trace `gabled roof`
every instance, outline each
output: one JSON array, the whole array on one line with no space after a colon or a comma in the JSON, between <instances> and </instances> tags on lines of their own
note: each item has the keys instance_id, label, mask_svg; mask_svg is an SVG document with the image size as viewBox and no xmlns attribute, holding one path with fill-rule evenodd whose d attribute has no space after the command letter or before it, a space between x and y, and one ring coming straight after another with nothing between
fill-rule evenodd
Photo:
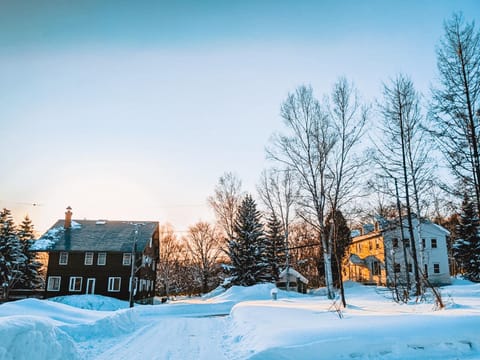
<instances>
[{"instance_id":1,"label":"gabled roof","mask_svg":"<svg viewBox=\"0 0 480 360\"><path fill-rule=\"evenodd\" d=\"M138 228L137 243L137 251L143 250L152 237L158 226L158 222L147 221L141 222L135 221L103 221L81 220L72 220L72 225L70 229L64 229L65 220L58 220L46 233L35 242L30 249L32 251L99 251L128 252L132 251L135 229Z\"/></svg>"},{"instance_id":2,"label":"gabled roof","mask_svg":"<svg viewBox=\"0 0 480 360\"><path fill-rule=\"evenodd\" d=\"M296 278L300 279L303 283L308 284L308 279L307 279L301 274L297 271L291 267L287 268L289 269L286 268L282 271L280 272L279 277L280 278L286 277L287 275L287 271L288 269L288 274Z\"/></svg>"}]
</instances>

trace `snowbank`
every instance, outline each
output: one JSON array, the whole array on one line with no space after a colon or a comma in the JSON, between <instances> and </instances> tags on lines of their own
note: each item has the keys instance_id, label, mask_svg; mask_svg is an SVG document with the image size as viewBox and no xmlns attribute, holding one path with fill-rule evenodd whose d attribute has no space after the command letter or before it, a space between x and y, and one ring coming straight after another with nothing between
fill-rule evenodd
<instances>
[{"instance_id":1,"label":"snowbank","mask_svg":"<svg viewBox=\"0 0 480 360\"><path fill-rule=\"evenodd\" d=\"M68 334L56 327L56 323L43 317L25 316L0 317L0 359L9 360L52 359L50 360L76 359L80 358L76 344Z\"/></svg>"},{"instance_id":2,"label":"snowbank","mask_svg":"<svg viewBox=\"0 0 480 360\"><path fill-rule=\"evenodd\" d=\"M272 284L263 284L251 287L233 287L223 292L217 291L205 297L151 306L138 306L114 310L127 304L114 299L90 295L59 297L55 301L28 299L0 305L0 359L105 359L162 358L228 359L233 357L237 359L310 359L314 358L337 359L353 358L358 359L480 359L480 285L457 279L454 284L441 289L446 308L436 312L433 302L399 304L391 301L391 294L387 289L350 283L345 284L348 308L341 310L342 319L330 300L323 296L306 295L278 290L278 301L271 300Z\"/></svg>"},{"instance_id":3,"label":"snowbank","mask_svg":"<svg viewBox=\"0 0 480 360\"><path fill-rule=\"evenodd\" d=\"M115 311L120 309L124 309L129 307L129 302L121 300L115 298L98 295L70 295L68 296L63 296L51 298L48 301L52 301L83 309L102 311Z\"/></svg>"},{"instance_id":4,"label":"snowbank","mask_svg":"<svg viewBox=\"0 0 480 360\"><path fill-rule=\"evenodd\" d=\"M475 292L480 290L480 284L466 285L470 289L465 292L464 285L457 287L447 287L444 292L449 291L458 304L455 308L435 312L432 304L397 304L390 301L375 288L356 285L346 286L348 307L342 311L343 318L339 317L331 301L324 299L299 299L295 301L282 300L275 302L260 301L239 303L232 310L231 345L240 358L259 359L309 359L316 354L326 359L356 358L361 359L413 359L426 358L431 359L480 358L480 337L477 332L480 327L480 295ZM476 303L475 311L471 312L474 301ZM466 307L460 304L471 304Z\"/></svg>"}]
</instances>

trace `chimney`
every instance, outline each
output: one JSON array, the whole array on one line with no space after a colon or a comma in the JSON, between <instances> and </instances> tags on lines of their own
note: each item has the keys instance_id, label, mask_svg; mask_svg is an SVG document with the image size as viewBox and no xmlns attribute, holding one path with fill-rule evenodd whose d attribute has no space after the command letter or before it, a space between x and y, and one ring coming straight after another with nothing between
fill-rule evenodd
<instances>
[{"instance_id":1,"label":"chimney","mask_svg":"<svg viewBox=\"0 0 480 360\"><path fill-rule=\"evenodd\" d=\"M72 216L72 211L71 213L72 208L69 206L68 206L65 213L65 220L64 227L65 229L69 229L71 228Z\"/></svg>"}]
</instances>

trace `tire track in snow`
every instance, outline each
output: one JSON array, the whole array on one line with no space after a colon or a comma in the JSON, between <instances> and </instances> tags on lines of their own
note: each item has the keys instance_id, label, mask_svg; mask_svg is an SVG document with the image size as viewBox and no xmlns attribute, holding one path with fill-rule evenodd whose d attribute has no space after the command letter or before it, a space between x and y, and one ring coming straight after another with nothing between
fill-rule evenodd
<instances>
[{"instance_id":1,"label":"tire track in snow","mask_svg":"<svg viewBox=\"0 0 480 360\"><path fill-rule=\"evenodd\" d=\"M170 317L146 326L126 337L96 358L108 360L113 359L119 360L144 359L167 359L171 360L182 359L219 359L228 359L228 350L224 341L228 318L211 317L201 318L176 318Z\"/></svg>"}]
</instances>

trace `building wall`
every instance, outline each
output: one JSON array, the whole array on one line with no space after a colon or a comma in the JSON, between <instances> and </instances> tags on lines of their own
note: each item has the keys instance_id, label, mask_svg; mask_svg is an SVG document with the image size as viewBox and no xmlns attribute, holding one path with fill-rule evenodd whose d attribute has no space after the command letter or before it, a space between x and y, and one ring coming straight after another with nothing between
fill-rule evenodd
<instances>
[{"instance_id":1,"label":"building wall","mask_svg":"<svg viewBox=\"0 0 480 360\"><path fill-rule=\"evenodd\" d=\"M98 256L99 252L94 252L93 261L93 265L85 265L85 252L68 252L68 261L66 265L59 265L60 252L50 252L49 257L46 286L45 291L46 297L51 297L67 295L78 295L87 293L87 287L88 279L95 279L94 294L113 297L124 300L128 300L130 293L130 283L131 265L123 265L123 253L115 252L106 252L106 265L97 265ZM140 300L147 298L153 298L155 286L155 271L149 271L147 267L141 267L143 259L142 253L138 253L136 257L136 264L140 271L137 271L136 276L138 278L137 291L135 299ZM60 289L57 291L49 291L49 278L54 276L60 277ZM120 285L118 291L109 291L109 277L120 277ZM71 277L78 277L82 278L80 287L78 291L71 291L69 288ZM139 288L142 283L142 289Z\"/></svg>"},{"instance_id":2,"label":"building wall","mask_svg":"<svg viewBox=\"0 0 480 360\"><path fill-rule=\"evenodd\" d=\"M417 253L418 262L421 276L425 276L432 284L437 285L449 284L451 282L448 262L447 239L447 233L440 227L432 223L422 223L419 229L415 220L414 225L414 235ZM384 236L388 255L392 260L388 266L389 279L393 276L393 257L400 266L401 271L398 275L402 281L405 281L405 262L401 245L401 234L399 230L387 231ZM413 264L412 250L410 246L407 247L407 263ZM408 230L404 228L404 238L410 240ZM398 239L399 247L393 248L394 238ZM415 279L413 270L410 274L410 278Z\"/></svg>"},{"instance_id":3,"label":"building wall","mask_svg":"<svg viewBox=\"0 0 480 360\"><path fill-rule=\"evenodd\" d=\"M410 281L414 281L413 261L410 237L406 225L404 231L404 238L409 246L406 247L407 253L407 263L405 259L402 244L402 236L399 228L382 232L375 232L353 238L346 258L344 275L346 279L367 283L375 283L381 285L388 285L396 283L407 283L407 270ZM447 240L447 234L446 230L432 223L423 223L418 227L415 218L414 225L414 237L421 276L426 276L431 283L435 285L449 284L451 280L448 263ZM382 266L380 275L374 275L372 265L375 260L379 260ZM360 259L365 261L363 265L352 263L349 259L352 254L357 255Z\"/></svg>"},{"instance_id":4,"label":"building wall","mask_svg":"<svg viewBox=\"0 0 480 360\"><path fill-rule=\"evenodd\" d=\"M375 232L366 235L355 237L349 247L344 267L344 278L353 281L382 285L386 283L385 254L383 239L379 232ZM356 264L350 260L350 255L355 254L359 259L363 261L363 265Z\"/></svg>"}]
</instances>

